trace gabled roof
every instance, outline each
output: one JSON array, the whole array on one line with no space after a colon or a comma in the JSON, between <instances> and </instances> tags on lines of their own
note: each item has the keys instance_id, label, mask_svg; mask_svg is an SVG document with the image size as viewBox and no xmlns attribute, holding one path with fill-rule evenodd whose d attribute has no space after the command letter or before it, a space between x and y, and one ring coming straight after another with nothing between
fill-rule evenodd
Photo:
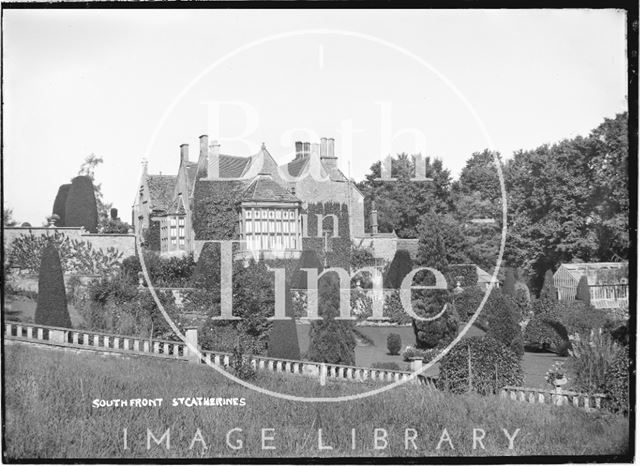
<instances>
[{"instance_id":1,"label":"gabled roof","mask_svg":"<svg viewBox=\"0 0 640 466\"><path fill-rule=\"evenodd\" d=\"M292 177L300 177L308 167L311 159L311 155L305 156L296 159L283 166L285 172L287 172ZM335 181L344 182L348 181L346 177L339 168L331 166L322 159L319 160L323 170L323 176L328 176L331 181Z\"/></svg>"},{"instance_id":2,"label":"gabled roof","mask_svg":"<svg viewBox=\"0 0 640 466\"><path fill-rule=\"evenodd\" d=\"M182 196L177 196L171 204L167 210L167 214L170 215L182 215L186 214L186 212L183 201L182 200Z\"/></svg>"},{"instance_id":3,"label":"gabled roof","mask_svg":"<svg viewBox=\"0 0 640 466\"><path fill-rule=\"evenodd\" d=\"M150 199L149 200L150 208L157 210L167 210L171 202L177 177L172 175L147 175L146 181L148 186Z\"/></svg>"},{"instance_id":4,"label":"gabled roof","mask_svg":"<svg viewBox=\"0 0 640 466\"><path fill-rule=\"evenodd\" d=\"M603 281L615 281L620 278L627 278L626 275L628 272L628 263L624 262L594 262L590 263L562 263L554 275L554 277L565 271L574 279L576 283L586 274L588 285L595 285Z\"/></svg>"},{"instance_id":5,"label":"gabled roof","mask_svg":"<svg viewBox=\"0 0 640 466\"><path fill-rule=\"evenodd\" d=\"M267 201L290 202L301 202L299 199L287 191L281 186L273 180L270 174L259 174L250 184L243 194L242 199L244 201Z\"/></svg>"},{"instance_id":6,"label":"gabled roof","mask_svg":"<svg viewBox=\"0 0 640 466\"><path fill-rule=\"evenodd\" d=\"M219 178L240 178L248 169L252 161L252 157L241 157L221 154L219 158Z\"/></svg>"}]
</instances>

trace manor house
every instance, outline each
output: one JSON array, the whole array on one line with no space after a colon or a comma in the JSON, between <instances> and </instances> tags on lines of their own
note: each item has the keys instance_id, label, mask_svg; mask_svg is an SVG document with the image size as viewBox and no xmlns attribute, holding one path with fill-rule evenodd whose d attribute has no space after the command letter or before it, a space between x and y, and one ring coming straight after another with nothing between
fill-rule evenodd
<instances>
[{"instance_id":1,"label":"manor house","mask_svg":"<svg viewBox=\"0 0 640 466\"><path fill-rule=\"evenodd\" d=\"M378 233L374 211L372 222L373 231L365 233L364 196L352 181L348 179L338 167L334 139L322 137L319 143L295 142L295 159L279 166L264 144L258 153L248 156L223 154L219 143L204 135L199 137L199 153L197 161L190 161L188 144L181 145L177 175L149 175L147 164L143 162L143 171L136 194L132 214L135 231L144 237L145 246L164 255L179 255L192 252L197 260L204 243L211 240L243 239L240 255L271 258L298 258L311 239L328 249L345 234L350 243L370 247L378 258L390 260L398 248L413 249L416 245L403 243L394 233Z\"/></svg>"}]
</instances>

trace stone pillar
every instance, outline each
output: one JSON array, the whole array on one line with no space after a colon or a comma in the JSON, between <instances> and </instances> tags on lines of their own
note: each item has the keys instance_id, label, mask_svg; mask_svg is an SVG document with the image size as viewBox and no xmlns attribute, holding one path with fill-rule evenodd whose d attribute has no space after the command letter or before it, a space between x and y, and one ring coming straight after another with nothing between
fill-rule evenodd
<instances>
[{"instance_id":1,"label":"stone pillar","mask_svg":"<svg viewBox=\"0 0 640 466\"><path fill-rule=\"evenodd\" d=\"M325 364L321 364L320 367L319 375L320 383L321 386L325 386L326 385L327 371L327 367Z\"/></svg>"},{"instance_id":2,"label":"stone pillar","mask_svg":"<svg viewBox=\"0 0 640 466\"><path fill-rule=\"evenodd\" d=\"M185 330L185 342L187 343L184 354L186 358L189 362L200 363L199 355L188 346L191 345L194 349L198 347L198 332L197 327L186 327Z\"/></svg>"},{"instance_id":3,"label":"stone pillar","mask_svg":"<svg viewBox=\"0 0 640 466\"><path fill-rule=\"evenodd\" d=\"M49 332L49 341L55 343L61 344L65 343L65 332L64 330L54 329L50 329Z\"/></svg>"}]
</instances>

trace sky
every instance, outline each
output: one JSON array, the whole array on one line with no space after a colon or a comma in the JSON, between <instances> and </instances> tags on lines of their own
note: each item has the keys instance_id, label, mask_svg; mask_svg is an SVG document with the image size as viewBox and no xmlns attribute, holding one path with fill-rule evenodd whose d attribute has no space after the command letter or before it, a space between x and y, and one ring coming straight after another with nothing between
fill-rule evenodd
<instances>
[{"instance_id":1,"label":"sky","mask_svg":"<svg viewBox=\"0 0 640 466\"><path fill-rule=\"evenodd\" d=\"M455 179L472 153L491 147L510 159L512 152L587 134L605 119L627 110L626 13L613 10L201 10L4 9L3 14L3 190L5 206L13 209L16 221L40 225L50 213L58 187L74 177L85 157L93 153L105 159L95 172L107 202L112 202L127 221L145 158L152 173L175 174L179 164L179 144L190 144L190 160L198 160L198 136L205 134L221 143L221 153L246 156L256 153L263 142L279 164L292 159L295 140L318 142L320 137L334 138L339 167L354 179L361 180L373 163L391 153L420 153L441 159Z\"/></svg>"}]
</instances>

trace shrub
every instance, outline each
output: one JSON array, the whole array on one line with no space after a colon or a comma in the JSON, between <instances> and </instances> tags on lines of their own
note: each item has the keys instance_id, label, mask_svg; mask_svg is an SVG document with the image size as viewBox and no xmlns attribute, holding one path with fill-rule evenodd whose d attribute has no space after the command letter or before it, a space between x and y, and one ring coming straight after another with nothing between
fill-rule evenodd
<instances>
[{"instance_id":1,"label":"shrub","mask_svg":"<svg viewBox=\"0 0 640 466\"><path fill-rule=\"evenodd\" d=\"M411 272L413 268L413 262L408 251L403 249L397 250L388 268L384 277L384 288L391 289L399 289L405 276Z\"/></svg>"},{"instance_id":2,"label":"shrub","mask_svg":"<svg viewBox=\"0 0 640 466\"><path fill-rule=\"evenodd\" d=\"M221 266L220 247L220 243L209 242L204 244L193 273L193 284L196 288L200 288L219 292L220 286L220 270Z\"/></svg>"},{"instance_id":3,"label":"shrub","mask_svg":"<svg viewBox=\"0 0 640 466\"><path fill-rule=\"evenodd\" d=\"M98 218L97 207L93 183L89 176L76 176L72 181L65 205L65 216L64 223L66 227L83 227L88 231L92 233L97 233Z\"/></svg>"},{"instance_id":4,"label":"shrub","mask_svg":"<svg viewBox=\"0 0 640 466\"><path fill-rule=\"evenodd\" d=\"M453 296L455 308L459 316L461 322L467 322L476 311L482 300L485 293L478 286L473 286L465 288L460 294L458 294ZM477 324L479 320L487 320L483 317L486 316L486 311L480 315L476 321Z\"/></svg>"},{"instance_id":5,"label":"shrub","mask_svg":"<svg viewBox=\"0 0 640 466\"><path fill-rule=\"evenodd\" d=\"M129 256L122 261L121 268L121 272L126 278L130 282L134 284L138 284L138 275L142 270L141 264L139 259L137 255Z\"/></svg>"},{"instance_id":6,"label":"shrub","mask_svg":"<svg viewBox=\"0 0 640 466\"><path fill-rule=\"evenodd\" d=\"M401 339L400 335L394 333L390 333L387 338L387 347L389 354L394 355L398 355L401 348Z\"/></svg>"},{"instance_id":7,"label":"shrub","mask_svg":"<svg viewBox=\"0 0 640 466\"><path fill-rule=\"evenodd\" d=\"M51 243L43 249L39 274L37 307L35 313L35 324L68 328L71 328L71 322L67 307L66 295L62 269L58 252L54 244Z\"/></svg>"},{"instance_id":8,"label":"shrub","mask_svg":"<svg viewBox=\"0 0 640 466\"><path fill-rule=\"evenodd\" d=\"M629 379L630 367L629 356L627 348L622 348L617 353L612 363L608 368L606 374L604 387L604 392L607 396L604 403L604 407L614 412L619 412L625 415L629 414Z\"/></svg>"},{"instance_id":9,"label":"shrub","mask_svg":"<svg viewBox=\"0 0 640 466\"><path fill-rule=\"evenodd\" d=\"M622 346L628 346L629 342L629 325L628 320L621 324L618 322L609 320L604 326L604 330L607 331L615 342Z\"/></svg>"},{"instance_id":10,"label":"shrub","mask_svg":"<svg viewBox=\"0 0 640 466\"><path fill-rule=\"evenodd\" d=\"M233 375L243 380L250 380L255 378L256 373L251 364L249 357L245 356L242 345L240 341L233 349L230 359L229 364L226 368Z\"/></svg>"},{"instance_id":11,"label":"shrub","mask_svg":"<svg viewBox=\"0 0 640 466\"><path fill-rule=\"evenodd\" d=\"M353 365L355 361L355 349L356 343L352 323L348 321L342 321L334 319L339 315L339 284L336 275L332 273L321 278L319 282L319 316L324 319L312 322L310 330L310 344L307 357L312 361L336 364Z\"/></svg>"},{"instance_id":12,"label":"shrub","mask_svg":"<svg viewBox=\"0 0 640 466\"><path fill-rule=\"evenodd\" d=\"M393 290L385 295L385 301L383 311L383 315L389 318L391 322L403 325L411 323L413 319L411 317L405 310L400 300L399 292L397 290Z\"/></svg>"},{"instance_id":13,"label":"shrub","mask_svg":"<svg viewBox=\"0 0 640 466\"><path fill-rule=\"evenodd\" d=\"M607 372L613 363L620 347L605 333L600 330L598 331L592 331L588 338L586 335L573 342L572 348L569 352L570 356L569 364L575 389L589 393L600 393L604 388L606 382Z\"/></svg>"},{"instance_id":14,"label":"shrub","mask_svg":"<svg viewBox=\"0 0 640 466\"><path fill-rule=\"evenodd\" d=\"M560 320L565 326L569 334L577 333L581 335L589 334L591 330L605 327L608 321L607 317L603 311L594 308L581 301L576 301L569 303L562 303L559 313Z\"/></svg>"},{"instance_id":15,"label":"shrub","mask_svg":"<svg viewBox=\"0 0 640 466\"><path fill-rule=\"evenodd\" d=\"M521 329L518 322L519 321L515 305L510 296L506 296L499 292L493 292L492 297L491 304L487 310L488 314L488 330L487 335L492 337L501 342L511 349L516 354L521 357L524 353L524 347Z\"/></svg>"},{"instance_id":16,"label":"shrub","mask_svg":"<svg viewBox=\"0 0 640 466\"><path fill-rule=\"evenodd\" d=\"M587 306L591 306L590 290L586 275L582 275L578 283L576 298Z\"/></svg>"},{"instance_id":17,"label":"shrub","mask_svg":"<svg viewBox=\"0 0 640 466\"><path fill-rule=\"evenodd\" d=\"M375 369L392 370L398 371L402 370L399 365L395 362L374 362L371 366L371 368Z\"/></svg>"},{"instance_id":18,"label":"shrub","mask_svg":"<svg viewBox=\"0 0 640 466\"><path fill-rule=\"evenodd\" d=\"M65 208L67 199L71 184L64 184L59 187L58 192L54 201L52 212L53 214L59 216L55 223L56 227L64 227L65 225L66 210Z\"/></svg>"},{"instance_id":19,"label":"shrub","mask_svg":"<svg viewBox=\"0 0 640 466\"><path fill-rule=\"evenodd\" d=\"M488 336L482 337L473 337L463 340L450 351L440 362L438 384L440 388L449 390L455 393L463 393L472 390L484 395L498 392L500 388L510 385L521 386L523 382L523 373L520 362L520 358L502 343Z\"/></svg>"},{"instance_id":20,"label":"shrub","mask_svg":"<svg viewBox=\"0 0 640 466\"><path fill-rule=\"evenodd\" d=\"M428 362L432 360L441 350L440 348L435 348L427 350L421 350L414 347L409 346L403 351L402 355L403 361L409 361L414 358L422 358L423 362Z\"/></svg>"},{"instance_id":21,"label":"shrub","mask_svg":"<svg viewBox=\"0 0 640 466\"><path fill-rule=\"evenodd\" d=\"M300 352L295 320L290 286L287 285L285 291L285 315L289 318L286 320L278 320L274 321L269 335L268 352L268 357L296 360L300 360Z\"/></svg>"},{"instance_id":22,"label":"shrub","mask_svg":"<svg viewBox=\"0 0 640 466\"><path fill-rule=\"evenodd\" d=\"M419 321L413 318L412 323L414 332L416 339L416 345L418 349L429 349L437 347L443 347L447 345L454 339L457 334L459 323L459 318L453 306L444 302L443 306L447 306L444 312L439 318L429 321ZM424 300L418 300L413 303L415 314L425 317L431 317L442 311L441 307L434 312L430 310ZM430 292L442 294L441 300L442 302L449 293L443 290L438 292Z\"/></svg>"},{"instance_id":23,"label":"shrub","mask_svg":"<svg viewBox=\"0 0 640 466\"><path fill-rule=\"evenodd\" d=\"M563 324L552 315L544 314L538 314L533 317L527 325L524 335L525 345L546 350L551 350L561 355L566 355L569 345L568 335L566 329Z\"/></svg>"}]
</instances>

